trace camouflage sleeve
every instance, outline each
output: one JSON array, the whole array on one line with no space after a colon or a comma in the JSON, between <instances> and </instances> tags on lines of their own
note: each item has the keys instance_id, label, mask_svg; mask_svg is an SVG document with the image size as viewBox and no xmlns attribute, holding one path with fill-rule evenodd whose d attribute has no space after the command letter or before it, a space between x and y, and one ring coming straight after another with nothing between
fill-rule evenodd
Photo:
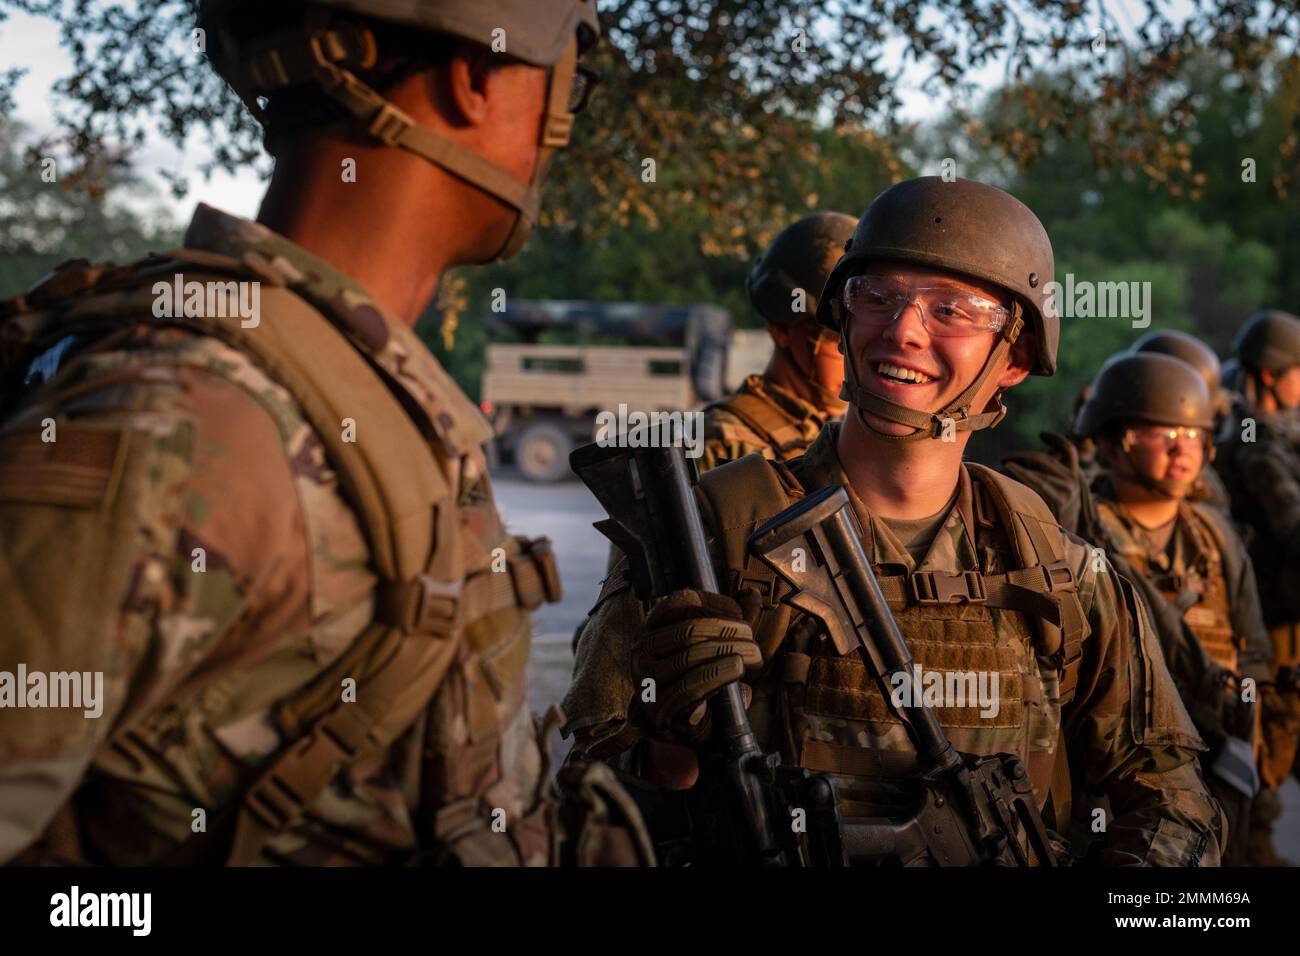
<instances>
[{"instance_id":1,"label":"camouflage sleeve","mask_svg":"<svg viewBox=\"0 0 1300 956\"><path fill-rule=\"evenodd\" d=\"M699 470L703 472L753 453L757 452L770 459L773 455L769 444L764 438L735 416L722 409L709 409L705 414L703 443L704 451L699 463Z\"/></svg>"},{"instance_id":2,"label":"camouflage sleeve","mask_svg":"<svg viewBox=\"0 0 1300 956\"><path fill-rule=\"evenodd\" d=\"M1179 698L1137 594L1107 563L1103 570L1094 570L1091 551L1079 544L1075 565L1091 634L1085 642L1075 698L1065 711L1065 737L1073 766L1082 768L1087 791L1108 796L1112 815L1106 822L1106 865L1218 866L1223 838L1222 812L1207 791L1195 753L1204 749Z\"/></svg>"},{"instance_id":3,"label":"camouflage sleeve","mask_svg":"<svg viewBox=\"0 0 1300 956\"><path fill-rule=\"evenodd\" d=\"M103 741L134 719L167 703L203 659L219 654L228 665L268 651L251 639L253 630L280 632L306 613L306 544L289 465L272 417L240 388L199 369L164 365L128 368L97 378L92 357L87 375L63 374L0 431L0 591L9 606L0 624L0 660L26 673L25 706L0 707L0 861L9 860L36 839L72 793ZM49 687L49 696L37 702L33 682ZM239 501L238 509L216 507L214 501ZM54 697L56 681L64 691L82 691Z\"/></svg>"}]
</instances>

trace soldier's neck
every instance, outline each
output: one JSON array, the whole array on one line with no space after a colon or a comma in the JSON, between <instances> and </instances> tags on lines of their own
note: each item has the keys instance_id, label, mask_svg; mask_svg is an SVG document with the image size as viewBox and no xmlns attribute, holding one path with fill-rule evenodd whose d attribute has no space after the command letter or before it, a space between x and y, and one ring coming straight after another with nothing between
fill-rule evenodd
<instances>
[{"instance_id":1,"label":"soldier's neck","mask_svg":"<svg viewBox=\"0 0 1300 956\"><path fill-rule=\"evenodd\" d=\"M1130 518L1144 528L1151 529L1162 527L1177 517L1180 499L1172 499L1155 493L1138 483L1126 479L1111 472L1111 479L1117 500Z\"/></svg>"},{"instance_id":2,"label":"soldier's neck","mask_svg":"<svg viewBox=\"0 0 1300 956\"><path fill-rule=\"evenodd\" d=\"M837 400L829 400L829 396L820 392L809 384L809 374L795 365L791 358L789 351L778 347L774 351L764 374L765 378L785 391L792 394L816 407L829 416L838 416L844 413L847 404Z\"/></svg>"},{"instance_id":3,"label":"soldier's neck","mask_svg":"<svg viewBox=\"0 0 1300 956\"><path fill-rule=\"evenodd\" d=\"M842 466L855 492L869 511L878 517L911 520L928 517L937 513L949 503L960 479L963 451L970 436L970 432L959 433L955 442L924 440L904 443L890 442L864 425L850 407L839 431L837 450Z\"/></svg>"},{"instance_id":4,"label":"soldier's neck","mask_svg":"<svg viewBox=\"0 0 1300 956\"><path fill-rule=\"evenodd\" d=\"M511 219L500 203L421 158L399 149L377 148L315 136L284 145L257 220L340 270L360 285L399 320L412 327L431 303L443 271L454 266L484 260L504 243Z\"/></svg>"}]
</instances>

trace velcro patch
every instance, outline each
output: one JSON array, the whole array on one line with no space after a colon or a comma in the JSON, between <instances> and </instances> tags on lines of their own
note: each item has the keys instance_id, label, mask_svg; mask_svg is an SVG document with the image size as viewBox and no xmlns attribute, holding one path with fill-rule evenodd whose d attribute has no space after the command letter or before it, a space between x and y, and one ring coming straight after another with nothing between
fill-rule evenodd
<instances>
[{"instance_id":1,"label":"velcro patch","mask_svg":"<svg viewBox=\"0 0 1300 956\"><path fill-rule=\"evenodd\" d=\"M35 428L0 434L0 501L63 505L77 507L97 507L109 496L118 470L119 452L123 444L121 430L83 427L60 422L57 426L56 441L42 441L43 429Z\"/></svg>"}]
</instances>

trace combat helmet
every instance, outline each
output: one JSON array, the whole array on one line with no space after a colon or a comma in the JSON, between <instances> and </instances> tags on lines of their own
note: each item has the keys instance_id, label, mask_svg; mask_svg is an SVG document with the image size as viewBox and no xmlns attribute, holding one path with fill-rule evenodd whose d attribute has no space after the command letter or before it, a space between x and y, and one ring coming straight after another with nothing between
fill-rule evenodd
<instances>
[{"instance_id":1,"label":"combat helmet","mask_svg":"<svg viewBox=\"0 0 1300 956\"><path fill-rule=\"evenodd\" d=\"M994 399L998 411L984 412L970 407L977 392L1027 324L1036 333L1037 347L1032 373L1047 376L1055 372L1060 320L1048 297L1054 278L1054 260L1050 239L1040 221L1028 207L1004 191L972 180L922 177L895 184L876 197L859 222L838 264L829 276L818 305L818 321L837 332L843 327L841 295L845 282L872 261L885 260L943 269L998 285L1012 296L1012 320L998 333L1000 337L979 375L960 395L937 413L924 413L874 395L862 388L846 342L846 379L842 396L858 407L888 420L917 429L905 436L882 435L889 440L906 441L941 437L945 418L951 418L961 431L994 427L1006 413L999 394Z\"/></svg>"},{"instance_id":2,"label":"combat helmet","mask_svg":"<svg viewBox=\"0 0 1300 956\"><path fill-rule=\"evenodd\" d=\"M783 327L816 315L819 295L828 275L836 264L857 223L853 217L837 212L821 212L803 218L782 230L764 252L747 277L746 289L752 305L766 322ZM796 311L796 290L803 290L804 311Z\"/></svg>"},{"instance_id":3,"label":"combat helmet","mask_svg":"<svg viewBox=\"0 0 1300 956\"><path fill-rule=\"evenodd\" d=\"M1211 428L1213 424L1213 411L1208 389L1203 378L1193 366L1172 356L1154 352L1124 352L1113 356L1106 361L1094 379L1087 398L1080 408L1075 423L1074 432L1081 437L1095 437L1109 426L1125 421L1138 420L1162 425Z\"/></svg>"},{"instance_id":4,"label":"combat helmet","mask_svg":"<svg viewBox=\"0 0 1300 956\"><path fill-rule=\"evenodd\" d=\"M1178 330L1158 330L1147 333L1132 346L1133 353L1149 352L1170 355L1181 360L1195 368L1202 377L1212 394L1222 387L1222 368L1218 357L1212 349L1197 337Z\"/></svg>"},{"instance_id":5,"label":"combat helmet","mask_svg":"<svg viewBox=\"0 0 1300 956\"><path fill-rule=\"evenodd\" d=\"M1087 398L1079 410L1074 425L1074 433L1081 438L1095 438L1114 426L1133 421L1178 427L1204 429L1209 458L1213 459L1214 449L1208 440L1214 425L1214 407L1205 380L1196 368L1180 359L1158 352L1121 352L1106 361L1093 381ZM1148 478L1134 467L1136 480L1152 490L1165 495L1189 491L1193 482ZM1124 452L1130 453L1126 438Z\"/></svg>"},{"instance_id":6,"label":"combat helmet","mask_svg":"<svg viewBox=\"0 0 1300 956\"><path fill-rule=\"evenodd\" d=\"M541 182L552 153L568 145L575 112L572 96L589 78L577 68L577 57L600 36L595 0L312 0L303 6L303 16L288 29L269 30L241 43L230 28L234 23L255 25L264 4L248 0L199 0L199 26L217 35L213 65L262 123L266 117L258 99L282 90L314 84L360 123L375 140L411 151L519 211L513 229L494 259L508 259L520 249L539 216ZM445 35L495 50L504 42L504 57L551 70L544 117L539 130L539 155L531 182L521 181L471 150L422 125L361 80L356 73L374 66L380 51L367 21L385 23L419 32Z\"/></svg>"},{"instance_id":7,"label":"combat helmet","mask_svg":"<svg viewBox=\"0 0 1300 956\"><path fill-rule=\"evenodd\" d=\"M1300 318L1280 310L1262 310L1251 316L1238 331L1233 343L1233 350L1242 368L1250 372L1268 371L1276 374L1300 364Z\"/></svg>"},{"instance_id":8,"label":"combat helmet","mask_svg":"<svg viewBox=\"0 0 1300 956\"><path fill-rule=\"evenodd\" d=\"M1218 356L1205 342L1194 336L1178 330L1155 330L1141 337L1131 348L1134 353L1150 352L1170 355L1183 361L1195 368L1206 383L1216 414L1225 414L1228 410L1228 395L1223 389L1223 370Z\"/></svg>"}]
</instances>

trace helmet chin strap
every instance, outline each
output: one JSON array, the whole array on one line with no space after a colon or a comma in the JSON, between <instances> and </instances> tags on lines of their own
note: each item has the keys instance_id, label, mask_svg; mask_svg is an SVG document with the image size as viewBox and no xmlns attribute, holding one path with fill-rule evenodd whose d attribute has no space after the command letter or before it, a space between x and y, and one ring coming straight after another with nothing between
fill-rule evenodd
<instances>
[{"instance_id":1,"label":"helmet chin strap","mask_svg":"<svg viewBox=\"0 0 1300 956\"><path fill-rule=\"evenodd\" d=\"M322 91L365 125L367 132L377 140L416 154L518 211L513 226L503 245L485 262L509 259L521 249L538 219L541 183L554 152L568 145L575 116L567 107L577 63L577 36L550 72L546 109L539 136L537 160L531 182L522 181L466 147L422 125L352 73L347 66L370 67L376 60L376 44L372 33L359 24L332 20L323 10L307 14L305 51L301 32L281 36L238 66L243 82L236 86L245 102L259 119L263 114L254 97L245 93L247 89L267 91L314 81Z\"/></svg>"},{"instance_id":2,"label":"helmet chin strap","mask_svg":"<svg viewBox=\"0 0 1300 956\"><path fill-rule=\"evenodd\" d=\"M853 405L861 422L872 431L887 441L900 443L942 438L946 422L951 421L957 431L972 431L995 427L1008 412L1001 401L1002 391L998 391L990 401L997 409L971 415L973 402L999 361L1005 356L1024 328L1021 305L1015 300L1012 304L1012 318L1001 331L998 342L991 351L980 372L970 384L944 408L934 413L926 413L894 402L872 393L861 386L849 339L850 321L837 298L831 306L840 329L845 351L845 380L839 396ZM891 434L873 426L866 416L867 412L887 421L913 428L912 432L902 435Z\"/></svg>"}]
</instances>

